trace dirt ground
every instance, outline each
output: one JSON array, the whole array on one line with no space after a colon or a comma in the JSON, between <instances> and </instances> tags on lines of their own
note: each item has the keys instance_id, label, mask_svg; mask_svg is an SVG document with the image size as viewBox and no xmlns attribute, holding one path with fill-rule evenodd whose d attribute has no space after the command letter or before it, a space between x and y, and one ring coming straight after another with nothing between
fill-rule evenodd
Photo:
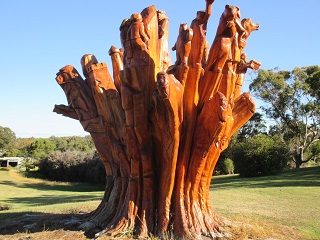
<instances>
[{"instance_id":1,"label":"dirt ground","mask_svg":"<svg viewBox=\"0 0 320 240\"><path fill-rule=\"evenodd\" d=\"M79 230L78 226L86 220L86 214L82 213L74 214L56 214L31 213L5 220L5 223L0 226L0 240L45 240L43 239L52 240L79 240L94 239L94 235L87 234ZM288 227L269 224L252 224L237 222L233 222L225 219L223 223L225 229L231 236L227 239L248 240L296 240L302 240L302 239L297 230ZM99 240L114 239L109 236L104 235L98 238ZM132 239L132 238L125 236L120 236L116 239ZM158 238L152 237L149 239L156 239Z\"/></svg>"}]
</instances>

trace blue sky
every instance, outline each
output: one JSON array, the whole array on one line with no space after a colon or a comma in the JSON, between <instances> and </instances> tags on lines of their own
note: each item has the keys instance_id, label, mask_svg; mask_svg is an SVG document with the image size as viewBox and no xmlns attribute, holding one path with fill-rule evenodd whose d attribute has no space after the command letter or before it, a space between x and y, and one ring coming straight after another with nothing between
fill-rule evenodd
<instances>
[{"instance_id":1,"label":"blue sky","mask_svg":"<svg viewBox=\"0 0 320 240\"><path fill-rule=\"evenodd\" d=\"M2 0L0 6L0 63L1 69L0 82L0 126L8 127L16 133L17 137L46 137L55 136L88 135L82 129L79 122L51 112L55 104L67 104L64 93L55 80L55 75L61 67L69 64L75 66L81 73L80 58L87 53L94 54L100 62L106 62L111 70L108 49L113 45L120 48L119 27L123 19L129 17L133 13L142 11L145 7L153 5L160 10L165 10L170 20L169 31L170 47L174 45L180 23L190 23L195 17L196 11L204 9L206 1L196 0L183 1L179 0L141 0L137 1L127 0L117 1L97 0L93 1L75 0L56 0L52 1L34 0ZM320 35L319 18L320 0L275 0L271 1L255 0L216 0L213 6L213 12L208 24L207 40L212 43L220 16L226 4L235 5L241 9L241 18L251 17L254 22L260 23L260 30L252 33L247 43L246 52L249 59L256 59L262 63L261 69L271 69L275 67L285 70L291 70L297 66L320 65ZM250 82L250 74L247 74L247 81ZM174 54L170 56L174 59Z\"/></svg>"}]
</instances>

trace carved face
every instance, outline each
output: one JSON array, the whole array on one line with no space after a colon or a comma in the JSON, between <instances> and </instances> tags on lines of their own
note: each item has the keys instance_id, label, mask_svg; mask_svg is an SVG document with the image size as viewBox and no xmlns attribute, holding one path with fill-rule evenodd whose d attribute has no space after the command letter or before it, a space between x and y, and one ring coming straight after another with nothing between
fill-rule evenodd
<instances>
[{"instance_id":1,"label":"carved face","mask_svg":"<svg viewBox=\"0 0 320 240\"><path fill-rule=\"evenodd\" d=\"M188 27L187 23L182 23L184 24L180 24L179 31L180 34L183 30L184 31L188 29Z\"/></svg>"},{"instance_id":2,"label":"carved face","mask_svg":"<svg viewBox=\"0 0 320 240\"><path fill-rule=\"evenodd\" d=\"M248 60L248 58L246 54L244 52L243 55L242 53L240 57L242 61L247 62Z\"/></svg>"},{"instance_id":3,"label":"carved face","mask_svg":"<svg viewBox=\"0 0 320 240\"><path fill-rule=\"evenodd\" d=\"M259 29L260 25L257 23L252 22L251 18L244 18L241 22L242 25L246 31L250 34L251 32Z\"/></svg>"},{"instance_id":4,"label":"carved face","mask_svg":"<svg viewBox=\"0 0 320 240\"><path fill-rule=\"evenodd\" d=\"M142 20L142 15L138 13L135 13L131 15L131 20L134 22L141 22Z\"/></svg>"},{"instance_id":5,"label":"carved face","mask_svg":"<svg viewBox=\"0 0 320 240\"><path fill-rule=\"evenodd\" d=\"M164 72L159 72L157 75L157 88L159 93L163 98L167 98L169 95L169 83L167 78L167 74Z\"/></svg>"},{"instance_id":6,"label":"carved face","mask_svg":"<svg viewBox=\"0 0 320 240\"><path fill-rule=\"evenodd\" d=\"M219 109L218 114L221 122L225 122L227 117L227 111L228 103L226 97L221 92L217 92L214 96L216 104L218 104L218 108L216 109Z\"/></svg>"},{"instance_id":7,"label":"carved face","mask_svg":"<svg viewBox=\"0 0 320 240\"><path fill-rule=\"evenodd\" d=\"M240 10L237 6L233 6L227 5L225 7L224 13L223 11L222 18L226 21L230 21L234 20L238 18L239 20L240 16Z\"/></svg>"},{"instance_id":8,"label":"carved face","mask_svg":"<svg viewBox=\"0 0 320 240\"><path fill-rule=\"evenodd\" d=\"M75 78L79 76L79 74L76 69L72 66L71 65L67 65L59 70L59 72L55 75L57 75L56 80L59 85L65 84L65 83L70 81L74 81Z\"/></svg>"},{"instance_id":9,"label":"carved face","mask_svg":"<svg viewBox=\"0 0 320 240\"><path fill-rule=\"evenodd\" d=\"M166 12L162 10L157 10L157 16L159 21L165 19L166 17Z\"/></svg>"},{"instance_id":10,"label":"carved face","mask_svg":"<svg viewBox=\"0 0 320 240\"><path fill-rule=\"evenodd\" d=\"M197 17L196 17L198 20L203 21L204 20L206 15L205 11L198 11L197 13Z\"/></svg>"}]
</instances>

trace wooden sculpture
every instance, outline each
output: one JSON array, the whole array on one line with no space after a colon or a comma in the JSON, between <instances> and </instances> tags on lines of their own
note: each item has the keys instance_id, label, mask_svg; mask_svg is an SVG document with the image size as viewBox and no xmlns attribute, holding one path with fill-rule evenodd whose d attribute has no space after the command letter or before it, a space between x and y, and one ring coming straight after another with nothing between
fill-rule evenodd
<instances>
[{"instance_id":1,"label":"wooden sculpture","mask_svg":"<svg viewBox=\"0 0 320 240\"><path fill-rule=\"evenodd\" d=\"M90 214L88 221L80 226L84 230L97 236L104 234L113 236L133 229L136 236L143 237L154 234L164 239L172 234L182 239L199 239L202 235L214 239L228 235L218 224L217 217L209 200L209 188L212 175L221 152L227 148L232 135L249 120L256 108L249 93L240 93L247 68L258 69L261 64L253 60L248 62L244 50L247 39L252 31L257 30L259 26L248 19L241 20L239 7L226 5L219 23L216 36L208 54L206 37L207 25L214 0L205 0L205 11L198 11L189 28L186 23L181 24L176 44L173 48L176 52L175 64L171 65L168 41L168 18L164 11L157 11L154 6L147 7L140 13L133 13L130 18L124 19L120 26L121 49L112 46L109 51L112 62L112 77L106 64L98 62L93 54L85 54L81 59L84 80L75 68L69 65L62 68L57 75L56 80L66 94L68 105L55 105L54 112L79 120L85 130L90 133L105 167L107 177L105 193L99 207Z\"/></svg>"}]
</instances>

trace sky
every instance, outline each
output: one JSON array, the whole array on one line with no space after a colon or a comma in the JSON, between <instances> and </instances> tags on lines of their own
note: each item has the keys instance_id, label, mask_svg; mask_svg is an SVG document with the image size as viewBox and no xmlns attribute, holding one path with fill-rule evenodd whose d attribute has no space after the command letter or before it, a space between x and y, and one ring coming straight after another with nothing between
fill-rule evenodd
<instances>
[{"instance_id":1,"label":"sky","mask_svg":"<svg viewBox=\"0 0 320 240\"><path fill-rule=\"evenodd\" d=\"M119 26L124 18L129 18L132 13L140 12L146 7L153 5L159 10L164 10L169 18L169 34L170 48L174 45L180 23L190 23L196 17L196 11L205 9L205 0L140 0L136 1L128 0L117 1L103 0L88 1L82 0L56 0L52 1L34 0L1 0L0 7L0 67L1 71L0 80L0 126L9 127L19 138L61 136L82 136L89 135L82 128L78 121L61 116L52 111L55 104L67 104L67 100L62 90L55 80L56 73L65 65L72 65L81 72L80 58L85 54L90 53L95 55L99 62L106 62L111 72L112 67L108 53L109 48L113 45L120 48ZM212 11L212 15L208 22L207 39L212 44L220 17L226 4L239 6L241 13L241 18L251 18L255 22L260 24L260 29L252 33L247 42L246 52L249 59L254 59L262 63L261 69L272 69L277 67L283 70L293 70L293 68L320 64L320 35L319 18L320 0L275 0L271 1L255 0L214 0ZM246 89L252 79L252 75L249 71L247 78ZM170 55L175 61L175 52Z\"/></svg>"}]
</instances>

